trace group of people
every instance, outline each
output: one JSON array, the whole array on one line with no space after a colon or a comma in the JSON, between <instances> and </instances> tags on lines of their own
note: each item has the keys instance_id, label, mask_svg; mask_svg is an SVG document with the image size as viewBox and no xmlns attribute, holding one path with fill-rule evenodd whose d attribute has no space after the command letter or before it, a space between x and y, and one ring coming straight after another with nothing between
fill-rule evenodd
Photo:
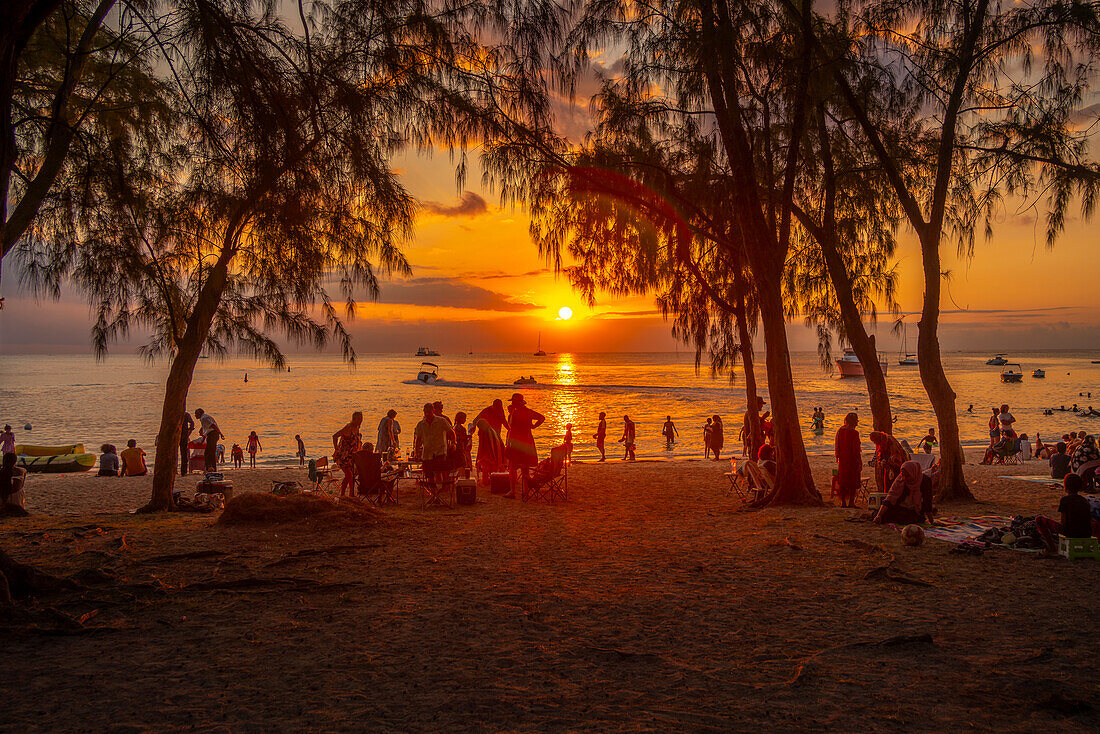
<instances>
[{"instance_id":1,"label":"group of people","mask_svg":"<svg viewBox=\"0 0 1100 734\"><path fill-rule=\"evenodd\" d=\"M119 452L113 444L105 443L100 447L99 476L119 477L124 476L142 476L148 474L148 468L145 461L146 452L138 446L136 439L128 439L127 448Z\"/></svg>"}]
</instances>

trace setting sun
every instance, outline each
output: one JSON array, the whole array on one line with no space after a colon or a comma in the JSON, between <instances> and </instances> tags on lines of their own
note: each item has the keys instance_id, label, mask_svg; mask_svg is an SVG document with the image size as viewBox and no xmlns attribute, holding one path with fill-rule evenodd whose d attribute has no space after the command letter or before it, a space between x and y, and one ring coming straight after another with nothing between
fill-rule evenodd
<instances>
[{"instance_id":1,"label":"setting sun","mask_svg":"<svg viewBox=\"0 0 1100 734\"><path fill-rule=\"evenodd\" d=\"M572 309L568 306L564 306L559 309L558 314L559 319L564 320L568 320L572 317L573 313Z\"/></svg>"}]
</instances>

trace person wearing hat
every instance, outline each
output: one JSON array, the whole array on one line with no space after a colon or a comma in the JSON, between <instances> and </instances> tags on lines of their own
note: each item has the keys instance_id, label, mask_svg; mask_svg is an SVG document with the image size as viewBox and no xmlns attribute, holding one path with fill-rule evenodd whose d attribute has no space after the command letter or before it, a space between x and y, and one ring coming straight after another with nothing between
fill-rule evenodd
<instances>
[{"instance_id":1,"label":"person wearing hat","mask_svg":"<svg viewBox=\"0 0 1100 734\"><path fill-rule=\"evenodd\" d=\"M505 496L515 498L517 471L522 475L523 487L525 492L529 469L538 463L537 453L533 438L533 429L538 428L545 421L545 417L527 406L522 394L514 393L509 404L509 428L506 446L506 455L509 465L511 491Z\"/></svg>"}]
</instances>

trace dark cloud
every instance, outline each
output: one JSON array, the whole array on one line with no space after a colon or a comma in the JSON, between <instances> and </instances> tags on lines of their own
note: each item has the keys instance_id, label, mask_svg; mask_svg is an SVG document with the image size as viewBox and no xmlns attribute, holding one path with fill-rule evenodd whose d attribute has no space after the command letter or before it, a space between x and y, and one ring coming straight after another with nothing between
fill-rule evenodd
<instances>
[{"instance_id":1,"label":"dark cloud","mask_svg":"<svg viewBox=\"0 0 1100 734\"><path fill-rule=\"evenodd\" d=\"M552 273L552 269L548 268L540 268L519 274L509 273L501 271L477 272L468 272L461 275L463 278L483 280L504 279L531 277Z\"/></svg>"},{"instance_id":2,"label":"dark cloud","mask_svg":"<svg viewBox=\"0 0 1100 734\"><path fill-rule=\"evenodd\" d=\"M487 201L477 193L465 190L457 203L451 205L430 201L423 202L423 208L427 211L443 217L476 217L489 212L489 207Z\"/></svg>"},{"instance_id":3,"label":"dark cloud","mask_svg":"<svg viewBox=\"0 0 1100 734\"><path fill-rule=\"evenodd\" d=\"M432 278L419 278L383 284L381 288L379 303L464 308L486 311L509 312L520 312L540 309L539 305L511 300L509 296L452 278Z\"/></svg>"},{"instance_id":4,"label":"dark cloud","mask_svg":"<svg viewBox=\"0 0 1100 734\"><path fill-rule=\"evenodd\" d=\"M661 315L661 311L656 309L651 309L647 310L619 311L602 312L594 316L594 318L613 318L636 317Z\"/></svg>"}]
</instances>

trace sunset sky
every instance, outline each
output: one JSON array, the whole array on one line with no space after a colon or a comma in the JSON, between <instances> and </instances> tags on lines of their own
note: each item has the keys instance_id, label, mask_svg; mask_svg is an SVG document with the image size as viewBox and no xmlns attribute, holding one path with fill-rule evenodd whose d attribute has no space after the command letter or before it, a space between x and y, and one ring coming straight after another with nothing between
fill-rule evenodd
<instances>
[{"instance_id":1,"label":"sunset sky","mask_svg":"<svg viewBox=\"0 0 1100 734\"><path fill-rule=\"evenodd\" d=\"M649 298L603 299L591 310L539 256L529 236L527 215L520 209L500 208L496 194L481 188L479 172L473 166L464 191L459 193L447 155L429 159L407 158L394 162L412 192L424 202L414 241L406 250L414 271L412 279L385 283L379 303L364 303L350 325L358 352L410 351L423 343L445 352L533 351L540 331L547 351L671 351L678 347ZM1075 210L1055 250L1046 249L1042 220L1008 211L996 228L993 243L980 243L972 260L945 251L945 267L951 270L941 337L944 349L1008 350L1030 348L1088 348L1100 345L1100 283L1094 266L1099 237L1098 223L1084 223ZM38 304L18 287L13 260L5 263L2 292L8 299L0 318L0 348L6 352L88 352L90 317L87 307L76 295ZM919 255L912 233L904 232L897 257L900 269L900 304L907 313L919 311L922 290ZM793 350L813 350L815 336L797 322L789 328ZM899 344L882 323L878 329L883 347L893 351ZM556 317L561 306L570 306L575 315L567 322ZM138 340L116 346L119 353L134 351Z\"/></svg>"}]
</instances>

